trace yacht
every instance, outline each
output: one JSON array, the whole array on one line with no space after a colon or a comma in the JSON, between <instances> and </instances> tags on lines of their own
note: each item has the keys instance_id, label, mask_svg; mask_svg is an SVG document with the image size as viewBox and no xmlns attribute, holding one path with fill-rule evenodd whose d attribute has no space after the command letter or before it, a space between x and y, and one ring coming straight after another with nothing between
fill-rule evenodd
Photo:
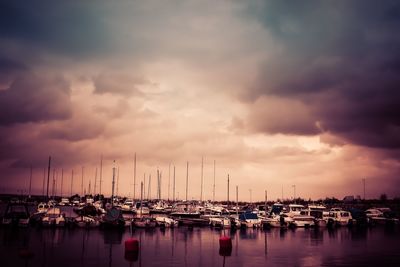
<instances>
[{"instance_id":1,"label":"yacht","mask_svg":"<svg viewBox=\"0 0 400 267\"><path fill-rule=\"evenodd\" d=\"M91 195L87 195L86 198L86 204L93 204L94 203L94 199Z\"/></svg>"},{"instance_id":2,"label":"yacht","mask_svg":"<svg viewBox=\"0 0 400 267\"><path fill-rule=\"evenodd\" d=\"M398 225L400 220L396 218L394 213L389 209L391 208L372 208L367 210L366 209L365 213L367 217L368 223L374 225Z\"/></svg>"},{"instance_id":3,"label":"yacht","mask_svg":"<svg viewBox=\"0 0 400 267\"><path fill-rule=\"evenodd\" d=\"M65 226L65 219L63 214L61 214L61 212L60 208L50 208L46 213L42 219L42 226L56 226L61 227Z\"/></svg>"},{"instance_id":4,"label":"yacht","mask_svg":"<svg viewBox=\"0 0 400 267\"><path fill-rule=\"evenodd\" d=\"M209 223L211 227L218 228L231 228L232 223L232 219L231 218L226 216L221 216L223 217L213 217L209 218Z\"/></svg>"},{"instance_id":5,"label":"yacht","mask_svg":"<svg viewBox=\"0 0 400 267\"><path fill-rule=\"evenodd\" d=\"M272 228L286 227L293 220L283 211L287 211L286 210L283 204L278 202L279 203L275 203L272 205L270 210L266 217L262 219L262 224L264 228L269 228L274 227Z\"/></svg>"},{"instance_id":6,"label":"yacht","mask_svg":"<svg viewBox=\"0 0 400 267\"><path fill-rule=\"evenodd\" d=\"M55 206L50 206L49 204L44 202L40 202L38 205L37 209L37 213L43 213L43 214L47 212L48 209L53 207Z\"/></svg>"},{"instance_id":7,"label":"yacht","mask_svg":"<svg viewBox=\"0 0 400 267\"><path fill-rule=\"evenodd\" d=\"M295 204L290 204L289 203L287 212L285 214L292 219L290 222L287 220L285 221L289 222L289 226L296 227L307 227L314 226L314 217L309 215L306 211L304 206L303 205Z\"/></svg>"},{"instance_id":8,"label":"yacht","mask_svg":"<svg viewBox=\"0 0 400 267\"><path fill-rule=\"evenodd\" d=\"M288 216L286 213L281 213L280 215L278 214L272 213L267 217L263 219L262 220L262 224L264 228L285 228L292 224L293 220L293 218Z\"/></svg>"},{"instance_id":9,"label":"yacht","mask_svg":"<svg viewBox=\"0 0 400 267\"><path fill-rule=\"evenodd\" d=\"M286 212L289 217L293 217L295 215L301 215L301 211L305 209L306 208L302 205L296 204L290 204L289 203L288 208L287 212Z\"/></svg>"},{"instance_id":10,"label":"yacht","mask_svg":"<svg viewBox=\"0 0 400 267\"><path fill-rule=\"evenodd\" d=\"M103 207L103 202L99 200L98 200L94 202L93 205L97 210L99 214L106 214L106 210Z\"/></svg>"},{"instance_id":11,"label":"yacht","mask_svg":"<svg viewBox=\"0 0 400 267\"><path fill-rule=\"evenodd\" d=\"M200 213L197 209L195 203L187 201L185 202L176 203L173 207L172 211L170 215L173 217L182 218L200 218Z\"/></svg>"},{"instance_id":12,"label":"yacht","mask_svg":"<svg viewBox=\"0 0 400 267\"><path fill-rule=\"evenodd\" d=\"M308 228L306 227L311 227L315 226L315 218L312 216L308 215L304 213L305 214L294 215L291 217L293 221L290 224L290 226L299 227L303 227Z\"/></svg>"},{"instance_id":13,"label":"yacht","mask_svg":"<svg viewBox=\"0 0 400 267\"><path fill-rule=\"evenodd\" d=\"M137 202L134 208L133 209L134 213L139 216L148 215L150 214L150 210L148 206L148 203L143 201L144 202L139 202L141 201Z\"/></svg>"},{"instance_id":14,"label":"yacht","mask_svg":"<svg viewBox=\"0 0 400 267\"><path fill-rule=\"evenodd\" d=\"M168 207L168 206L165 202L161 201L160 201L156 203L157 204L153 206L150 212L153 214L165 214Z\"/></svg>"},{"instance_id":15,"label":"yacht","mask_svg":"<svg viewBox=\"0 0 400 267\"><path fill-rule=\"evenodd\" d=\"M126 212L129 213L134 211L133 207L134 205L134 203L132 199L126 199L122 205L121 204L121 208L122 212Z\"/></svg>"},{"instance_id":16,"label":"yacht","mask_svg":"<svg viewBox=\"0 0 400 267\"><path fill-rule=\"evenodd\" d=\"M353 224L353 221L352 216L350 212L346 211L336 208L332 209L331 210L329 213L328 225L331 226L349 226Z\"/></svg>"},{"instance_id":17,"label":"yacht","mask_svg":"<svg viewBox=\"0 0 400 267\"><path fill-rule=\"evenodd\" d=\"M72 204L71 202L72 206L78 207L79 205L80 207L80 202L79 198L75 198L72 200Z\"/></svg>"},{"instance_id":18,"label":"yacht","mask_svg":"<svg viewBox=\"0 0 400 267\"><path fill-rule=\"evenodd\" d=\"M30 215L26 204L17 202L10 202L7 206L2 220L2 224L5 225L10 225L15 226L26 227L29 225L30 219Z\"/></svg>"},{"instance_id":19,"label":"yacht","mask_svg":"<svg viewBox=\"0 0 400 267\"><path fill-rule=\"evenodd\" d=\"M365 213L368 218L377 217L383 217L383 212L381 210L374 208L370 208L372 209L367 209L365 212Z\"/></svg>"},{"instance_id":20,"label":"yacht","mask_svg":"<svg viewBox=\"0 0 400 267\"><path fill-rule=\"evenodd\" d=\"M112 228L125 227L125 220L122 215L122 213L120 209L115 207L111 207L111 208L107 210L106 214L102 216L100 222L100 226L104 227L105 228Z\"/></svg>"},{"instance_id":21,"label":"yacht","mask_svg":"<svg viewBox=\"0 0 400 267\"><path fill-rule=\"evenodd\" d=\"M59 206L69 206L70 204L70 202L68 198L62 198L60 202L59 201Z\"/></svg>"},{"instance_id":22,"label":"yacht","mask_svg":"<svg viewBox=\"0 0 400 267\"><path fill-rule=\"evenodd\" d=\"M309 215L314 217L315 226L318 227L326 227L328 222L328 217L326 216L325 211L321 210L309 210L308 213Z\"/></svg>"},{"instance_id":23,"label":"yacht","mask_svg":"<svg viewBox=\"0 0 400 267\"><path fill-rule=\"evenodd\" d=\"M99 226L99 222L97 218L96 220L96 217L90 216L78 216L80 217L76 217L74 221L76 226L83 228L91 228Z\"/></svg>"},{"instance_id":24,"label":"yacht","mask_svg":"<svg viewBox=\"0 0 400 267\"><path fill-rule=\"evenodd\" d=\"M157 225L168 228L173 228L178 226L178 221L168 217L166 217L159 216L155 218Z\"/></svg>"},{"instance_id":25,"label":"yacht","mask_svg":"<svg viewBox=\"0 0 400 267\"><path fill-rule=\"evenodd\" d=\"M257 214L250 212L245 212L241 214L240 213L239 218L240 224L242 228L259 228L261 225L261 220L262 219L258 218Z\"/></svg>"},{"instance_id":26,"label":"yacht","mask_svg":"<svg viewBox=\"0 0 400 267\"><path fill-rule=\"evenodd\" d=\"M283 204L279 203L274 203L271 208L271 209L269 213L271 215L278 215L285 211L286 211L286 210Z\"/></svg>"},{"instance_id":27,"label":"yacht","mask_svg":"<svg viewBox=\"0 0 400 267\"><path fill-rule=\"evenodd\" d=\"M139 228L155 228L157 224L155 219L149 216L142 216L144 217L139 217L133 218L132 223L133 226Z\"/></svg>"}]
</instances>

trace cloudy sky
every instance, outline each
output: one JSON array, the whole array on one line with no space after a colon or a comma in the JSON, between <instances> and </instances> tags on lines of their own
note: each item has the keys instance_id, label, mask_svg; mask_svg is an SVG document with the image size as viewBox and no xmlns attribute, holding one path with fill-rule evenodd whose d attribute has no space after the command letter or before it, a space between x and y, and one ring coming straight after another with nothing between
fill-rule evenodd
<instances>
[{"instance_id":1,"label":"cloudy sky","mask_svg":"<svg viewBox=\"0 0 400 267\"><path fill-rule=\"evenodd\" d=\"M70 194L71 174L74 170L73 193L82 193L82 166L85 191L93 191L97 169L96 191L99 191L100 159L103 155L102 193L110 194L113 163L119 168L119 194L133 195L133 158L137 154L137 183L135 195L139 196L139 184L146 176L146 188L151 174L151 196L156 197L156 169L162 172L162 198L172 197L173 165L176 169L176 197L185 198L186 162L189 162L189 198L200 199L201 161L204 156L204 199L213 199L213 162L216 161L216 200L226 199L226 180L229 172L231 183L231 200L237 184L240 200L262 200L267 189L269 199L293 197L295 184L297 196L314 199L328 196L363 195L363 178L366 182L366 197L371 198L386 193L390 197L400 196L400 34L400 5L398 1L166 1L40 1L29 2L12 0L0 2L0 193L28 190L31 165L33 170L32 194L42 194L44 169L51 154L58 194L61 189L61 174L63 170L63 194Z\"/></svg>"}]
</instances>

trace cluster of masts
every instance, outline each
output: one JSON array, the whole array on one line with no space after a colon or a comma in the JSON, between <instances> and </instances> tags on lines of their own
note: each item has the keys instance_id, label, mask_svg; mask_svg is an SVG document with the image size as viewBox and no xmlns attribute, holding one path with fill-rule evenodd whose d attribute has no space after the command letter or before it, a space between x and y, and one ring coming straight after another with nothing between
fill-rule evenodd
<instances>
[{"instance_id":1,"label":"cluster of masts","mask_svg":"<svg viewBox=\"0 0 400 267\"><path fill-rule=\"evenodd\" d=\"M42 195L48 199L57 195L57 182L59 173L55 168L51 169L52 158L49 155L47 173L45 167L43 170L43 184ZM84 173L85 169L82 165L81 172L81 193L78 195L89 195L98 193L100 195L102 194L103 170L103 156L101 155L100 159L99 178L98 180L98 167L95 168L94 187L92 192L91 178L86 188L84 185ZM179 192L176 192L176 170L175 165L169 164L168 171L168 186L167 199L170 200L171 178L171 168L172 170L172 200L177 200L179 197ZM115 164L115 159L114 161L114 166L112 169L112 189L111 196L119 195L119 173L120 169ZM148 174L148 179L146 182L146 173L143 174L143 179L140 183L143 190L141 193L144 198L151 199L151 186L152 178L151 174ZM137 184L137 170L136 165L137 158L135 152L134 156L133 171L133 199L138 199L136 186ZM156 199L162 199L161 192L162 187L161 184L163 176L162 171L157 168L157 186ZM203 187L204 181L204 158L202 157L201 162L200 201L204 201ZM189 162L186 162L186 177L185 200L189 200L188 192L189 190ZM216 162L214 159L213 164L213 178L212 201L215 202L216 184L215 186L216 172ZM72 168L71 172L70 189L70 195L74 194L73 193L74 175L77 175ZM64 174L64 168L61 169L60 195L63 196ZM30 171L29 189L28 194L31 198L32 180L32 165ZM229 185L230 179L228 173L228 184L227 199L229 202ZM50 181L52 181L52 185L50 188Z\"/></svg>"}]
</instances>

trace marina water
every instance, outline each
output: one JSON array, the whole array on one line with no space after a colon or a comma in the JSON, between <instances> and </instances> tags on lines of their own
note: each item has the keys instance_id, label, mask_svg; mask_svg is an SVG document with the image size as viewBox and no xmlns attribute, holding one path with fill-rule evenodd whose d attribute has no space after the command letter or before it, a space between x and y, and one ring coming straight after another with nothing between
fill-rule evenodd
<instances>
[{"instance_id":1,"label":"marina water","mask_svg":"<svg viewBox=\"0 0 400 267\"><path fill-rule=\"evenodd\" d=\"M243 266L400 266L400 232L398 227L392 228L377 227L364 229L351 228L342 228L330 230L302 229L286 230L274 229L269 230L253 229L238 230L234 232L209 229L208 227L198 228L179 227L175 229L137 229L132 231L128 228L122 231L116 230L86 229L77 228L71 229L30 228L23 229L19 228L13 229L1 227L0 232L0 253L2 267L32 266L74 266L78 267L103 266L228 266L236 267ZM132 236L140 241L140 250L136 259L126 259L124 252L124 241ZM219 250L219 237L224 234L232 237L232 251L230 256L221 256Z\"/></svg>"}]
</instances>

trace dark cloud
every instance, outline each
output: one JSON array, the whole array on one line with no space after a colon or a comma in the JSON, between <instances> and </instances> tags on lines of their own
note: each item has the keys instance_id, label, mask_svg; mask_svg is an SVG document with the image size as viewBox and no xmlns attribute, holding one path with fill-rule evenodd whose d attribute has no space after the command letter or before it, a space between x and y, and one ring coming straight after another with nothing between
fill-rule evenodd
<instances>
[{"instance_id":1,"label":"dark cloud","mask_svg":"<svg viewBox=\"0 0 400 267\"><path fill-rule=\"evenodd\" d=\"M255 102L247 118L245 127L249 127L253 131L263 132L278 133L283 132L287 134L293 134L310 135L317 134L321 132L315 120L305 104L300 101L297 101L293 99L289 99L273 97L268 98L262 97Z\"/></svg>"},{"instance_id":2,"label":"dark cloud","mask_svg":"<svg viewBox=\"0 0 400 267\"><path fill-rule=\"evenodd\" d=\"M17 75L19 75L27 70L26 66L23 64L14 60L4 57L0 57L0 84L1 88L0 89L7 89L9 85L10 85Z\"/></svg>"},{"instance_id":3,"label":"dark cloud","mask_svg":"<svg viewBox=\"0 0 400 267\"><path fill-rule=\"evenodd\" d=\"M97 138L104 132L105 124L98 121L93 118L82 117L82 114L80 114L78 119L72 119L68 121L64 121L48 127L48 129L43 130L42 134L44 138L63 140L69 142L73 142Z\"/></svg>"},{"instance_id":4,"label":"dark cloud","mask_svg":"<svg viewBox=\"0 0 400 267\"><path fill-rule=\"evenodd\" d=\"M76 57L85 57L106 51L110 40L107 35L107 28L104 22L107 15L107 9L102 5L92 5L88 2L72 1L66 1L55 3L52 1L33 1L28 4L24 1L2 1L0 4L0 36L4 39L9 39L26 44L31 50L34 46L54 52Z\"/></svg>"},{"instance_id":5,"label":"dark cloud","mask_svg":"<svg viewBox=\"0 0 400 267\"><path fill-rule=\"evenodd\" d=\"M70 98L69 84L62 78L48 78L39 76L29 72L25 72L14 79L8 88L0 91L0 125L8 125L16 123L39 122L54 120L63 120L69 118L72 113Z\"/></svg>"},{"instance_id":6,"label":"dark cloud","mask_svg":"<svg viewBox=\"0 0 400 267\"><path fill-rule=\"evenodd\" d=\"M53 157L52 165L58 167L63 166L68 166L82 162L89 162L94 149L98 147L91 147L87 141L100 137L104 127L94 120L84 117L80 122L78 118L62 122L44 123L30 123L18 124L7 126L0 126L0 164L8 168L27 168L31 166L38 168L46 167L49 154Z\"/></svg>"},{"instance_id":7,"label":"dark cloud","mask_svg":"<svg viewBox=\"0 0 400 267\"><path fill-rule=\"evenodd\" d=\"M272 133L297 134L314 134L313 130L305 133L304 129L316 124L324 131L341 137L348 142L371 147L400 148L400 110L397 105L400 101L400 40L398 36L398 30L400 26L400 3L394 1L323 1L294 3L286 1L269 1L250 10L252 15L256 14L259 20L275 39L280 49L260 70L259 78L245 93L246 100L255 100L262 96L283 98L288 100L287 111L276 111L276 117L283 121L291 121L287 124L281 124L282 127L274 127L276 119L269 125L270 115L277 109L265 107L264 112L256 112L257 121L249 119L258 131ZM310 115L310 120L303 121L301 114L297 115L296 108L290 104L290 100L302 102ZM256 127L265 116L265 127ZM297 124L303 124L303 127L292 127Z\"/></svg>"}]
</instances>

